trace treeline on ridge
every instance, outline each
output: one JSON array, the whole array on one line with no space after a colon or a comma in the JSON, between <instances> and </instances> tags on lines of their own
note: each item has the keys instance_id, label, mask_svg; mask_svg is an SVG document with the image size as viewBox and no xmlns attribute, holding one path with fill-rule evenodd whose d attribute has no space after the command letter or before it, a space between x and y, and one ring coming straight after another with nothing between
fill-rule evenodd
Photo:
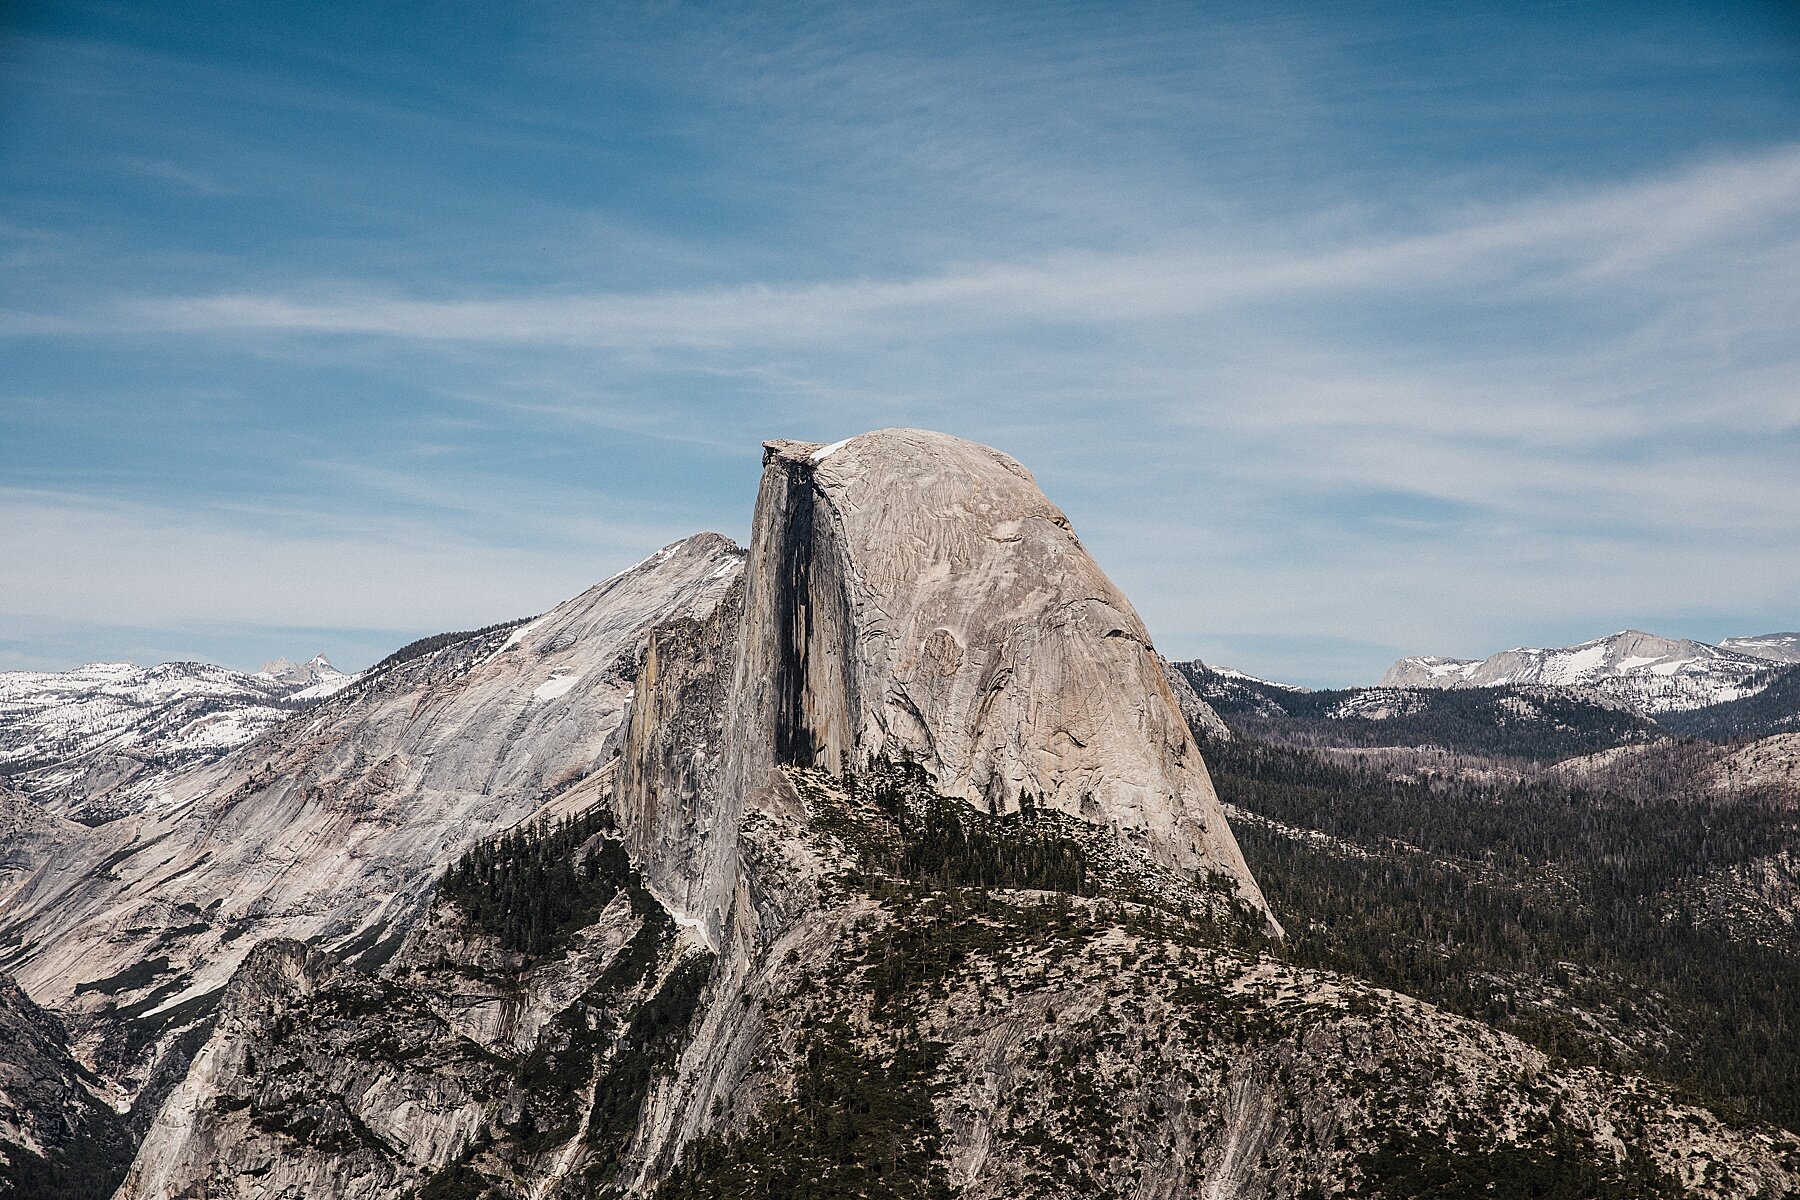
<instances>
[{"instance_id":1,"label":"treeline on ridge","mask_svg":"<svg viewBox=\"0 0 1800 1200\"><path fill-rule=\"evenodd\" d=\"M364 675L371 676L444 648L472 639L512 629L529 622L534 617L521 617L472 630L447 632L426 636L404 645L375 664Z\"/></svg>"},{"instance_id":2,"label":"treeline on ridge","mask_svg":"<svg viewBox=\"0 0 1800 1200\"><path fill-rule=\"evenodd\" d=\"M1760 678L1769 680L1762 689L1748 696L1684 712L1665 714L1658 721L1666 727L1683 735L1717 740L1761 736L1779 732L1800 732L1800 664L1776 670Z\"/></svg>"}]
</instances>

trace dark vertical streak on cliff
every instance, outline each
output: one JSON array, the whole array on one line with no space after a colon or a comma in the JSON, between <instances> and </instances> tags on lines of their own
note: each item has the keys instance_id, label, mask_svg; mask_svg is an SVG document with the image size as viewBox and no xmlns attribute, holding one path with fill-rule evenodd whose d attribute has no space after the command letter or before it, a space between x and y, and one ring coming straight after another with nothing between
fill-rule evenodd
<instances>
[{"instance_id":1,"label":"dark vertical streak on cliff","mask_svg":"<svg viewBox=\"0 0 1800 1200\"><path fill-rule=\"evenodd\" d=\"M782 465L786 476L785 516L779 566L783 578L776 593L778 641L775 664L775 762L811 766L819 749L808 719L808 650L813 640L812 562L813 558L815 502L810 464L789 462Z\"/></svg>"}]
</instances>

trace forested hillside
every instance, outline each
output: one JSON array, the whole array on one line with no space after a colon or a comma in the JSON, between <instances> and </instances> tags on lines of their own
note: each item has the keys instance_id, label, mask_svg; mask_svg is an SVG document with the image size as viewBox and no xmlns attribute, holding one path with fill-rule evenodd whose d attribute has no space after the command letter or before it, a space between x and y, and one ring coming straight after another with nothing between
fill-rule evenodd
<instances>
[{"instance_id":1,"label":"forested hillside","mask_svg":"<svg viewBox=\"0 0 1800 1200\"><path fill-rule=\"evenodd\" d=\"M1382 687L1306 691L1216 672L1199 662L1175 663L1201 696L1234 727L1263 740L1324 747L1365 748L1431 746L1450 752L1542 763L1623 745L1646 743L1667 736L1665 728L1619 704L1563 688L1488 687L1451 690L1416 687Z\"/></svg>"},{"instance_id":2,"label":"forested hillside","mask_svg":"<svg viewBox=\"0 0 1800 1200\"><path fill-rule=\"evenodd\" d=\"M1800 664L1772 672L1766 687L1750 696L1681 713L1669 714L1660 721L1667 728L1686 735L1711 738L1752 737L1800 729Z\"/></svg>"},{"instance_id":3,"label":"forested hillside","mask_svg":"<svg viewBox=\"0 0 1800 1200\"><path fill-rule=\"evenodd\" d=\"M1775 913L1753 911L1769 900L1730 885L1800 843L1800 813L1791 794L1775 789L1727 792L1707 787L1688 757L1674 752L1657 764L1580 786L1552 778L1396 778L1367 765L1241 737L1204 747L1222 799L1232 806L1240 844L1290 934L1286 952L1298 962L1365 977L1494 1024L1572 1062L1601 1063L1644 1071L1680 1085L1717 1106L1800 1128L1800 936Z\"/></svg>"}]
</instances>

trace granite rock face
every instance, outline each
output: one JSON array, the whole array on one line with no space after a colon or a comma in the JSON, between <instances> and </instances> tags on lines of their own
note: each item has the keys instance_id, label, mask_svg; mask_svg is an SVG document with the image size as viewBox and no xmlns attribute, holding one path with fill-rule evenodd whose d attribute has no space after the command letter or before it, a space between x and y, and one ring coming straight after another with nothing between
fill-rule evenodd
<instances>
[{"instance_id":1,"label":"granite rock face","mask_svg":"<svg viewBox=\"0 0 1800 1200\"><path fill-rule=\"evenodd\" d=\"M202 1017L246 953L263 938L282 937L354 955L399 938L429 896L438 873L470 843L572 797L592 803L610 781L611 745L626 716L645 638L663 620L704 617L732 590L742 569L742 551L718 534L702 534L680 542L521 627L460 641L373 674L252 746L179 779L145 811L82 833L33 821L32 838L61 837L69 852L48 861L30 845L17 853L35 867L0 899L0 957L32 997L66 1016L95 1065L131 1094L144 1085L173 1033ZM106 1031L123 1017L159 1035L107 1041Z\"/></svg>"},{"instance_id":2,"label":"granite rock face","mask_svg":"<svg viewBox=\"0 0 1800 1200\"><path fill-rule=\"evenodd\" d=\"M736 881L738 824L742 797L727 793L724 778L730 755L726 734L743 625L744 581L741 577L711 613L702 619L679 618L659 625L645 641L628 720L621 730L610 802L625 842L652 889L689 926L701 929L708 944L716 946Z\"/></svg>"},{"instance_id":3,"label":"granite rock face","mask_svg":"<svg viewBox=\"0 0 1800 1200\"><path fill-rule=\"evenodd\" d=\"M1106 827L1160 864L1229 877L1246 903L1265 906L1228 828L1185 717L1142 622L1022 465L998 451L941 434L905 429L872 432L833 446L778 441L767 443L747 569L745 615L728 744L727 790L742 796L778 765L816 766L834 772L862 769L881 756L925 765L941 790L991 813L1008 813L1031 801Z\"/></svg>"},{"instance_id":4,"label":"granite rock face","mask_svg":"<svg viewBox=\"0 0 1800 1200\"><path fill-rule=\"evenodd\" d=\"M13 789L6 780L0 778L0 897L12 891L41 870L54 869L56 864L79 852L79 846L97 836L90 828L47 811L23 792Z\"/></svg>"},{"instance_id":5,"label":"granite rock face","mask_svg":"<svg viewBox=\"0 0 1800 1200\"><path fill-rule=\"evenodd\" d=\"M296 941L275 938L262 943L243 961L221 1000L215 1029L152 1124L119 1194L122 1198L192 1194L221 1197L330 1196L350 1200L392 1195L420 1178L420 1164L441 1161L459 1151L482 1125L492 1076L445 1038L443 1022L427 1007ZM368 1052L368 1047L394 1047L391 1057Z\"/></svg>"}]
</instances>

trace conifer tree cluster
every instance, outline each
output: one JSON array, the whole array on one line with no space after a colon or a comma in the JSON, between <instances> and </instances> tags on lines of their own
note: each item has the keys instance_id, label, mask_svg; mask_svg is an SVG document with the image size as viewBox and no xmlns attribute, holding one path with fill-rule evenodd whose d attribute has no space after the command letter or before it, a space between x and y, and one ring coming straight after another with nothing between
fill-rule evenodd
<instances>
[{"instance_id":1,"label":"conifer tree cluster","mask_svg":"<svg viewBox=\"0 0 1800 1200\"><path fill-rule=\"evenodd\" d=\"M921 766L881 758L863 776L846 776L847 786L868 799L896 823L900 837L876 865L896 877L938 888L1028 888L1091 896L1098 891L1087 851L1078 841L1060 834L1042 814L1029 792L1022 797L1020 812L1000 816L984 813L966 803L936 795L934 782Z\"/></svg>"},{"instance_id":2,"label":"conifer tree cluster","mask_svg":"<svg viewBox=\"0 0 1800 1200\"><path fill-rule=\"evenodd\" d=\"M512 629L524 624L533 618L526 617L497 623L472 630L446 632L427 636L406 644L379 661L366 672L364 676L372 676L441 649L469 640Z\"/></svg>"},{"instance_id":3,"label":"conifer tree cluster","mask_svg":"<svg viewBox=\"0 0 1800 1200\"><path fill-rule=\"evenodd\" d=\"M599 806L579 815L508 831L473 847L444 874L438 894L455 902L476 926L496 936L504 948L536 958L551 953L568 933L591 922L622 889L630 889L636 905L641 887L621 842L615 837L610 816Z\"/></svg>"}]
</instances>

